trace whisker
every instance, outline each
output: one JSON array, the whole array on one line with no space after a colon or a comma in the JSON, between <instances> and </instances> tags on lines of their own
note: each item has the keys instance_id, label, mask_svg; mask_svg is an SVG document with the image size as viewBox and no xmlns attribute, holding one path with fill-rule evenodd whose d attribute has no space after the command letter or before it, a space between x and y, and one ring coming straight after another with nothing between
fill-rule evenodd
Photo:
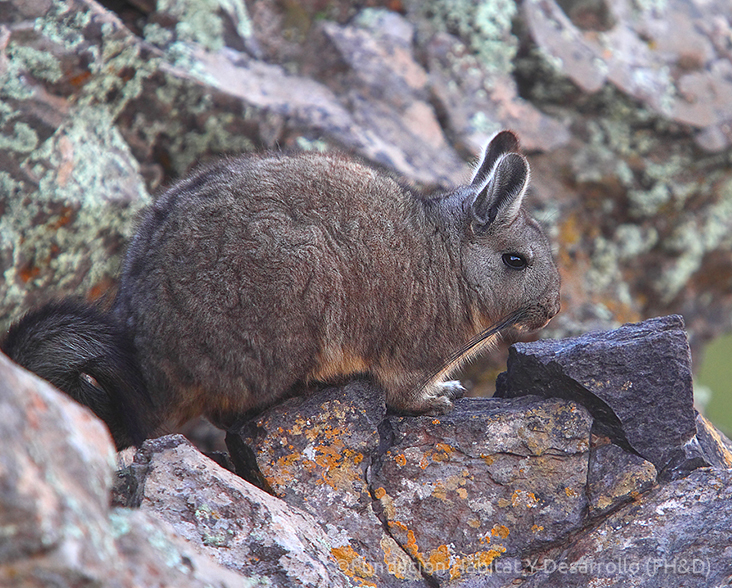
<instances>
[{"instance_id":1,"label":"whisker","mask_svg":"<svg viewBox=\"0 0 732 588\"><path fill-rule=\"evenodd\" d=\"M462 357L470 354L471 350L481 345L484 341L506 329L520 321L524 317L525 313L524 309L519 309L493 325L487 328L471 339L463 346L448 356L439 367L438 369L431 372L429 376L422 381L419 389L422 389L435 380L441 374L452 366Z\"/></svg>"}]
</instances>

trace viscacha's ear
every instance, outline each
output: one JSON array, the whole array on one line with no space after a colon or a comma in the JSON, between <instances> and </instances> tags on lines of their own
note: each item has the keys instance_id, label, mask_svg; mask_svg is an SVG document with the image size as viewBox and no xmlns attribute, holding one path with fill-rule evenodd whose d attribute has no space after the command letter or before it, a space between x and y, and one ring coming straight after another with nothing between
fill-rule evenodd
<instances>
[{"instance_id":1,"label":"viscacha's ear","mask_svg":"<svg viewBox=\"0 0 732 588\"><path fill-rule=\"evenodd\" d=\"M489 142L486 146L481 160L477 166L471 181L471 185L478 186L483 186L490 178L494 171L498 160L505 154L519 151L519 141L516 135L512 131L505 130L497 133Z\"/></svg>"},{"instance_id":2,"label":"viscacha's ear","mask_svg":"<svg viewBox=\"0 0 732 588\"><path fill-rule=\"evenodd\" d=\"M523 155L511 152L500 157L495 166L494 172L485 186L477 195L471 207L473 219L472 225L475 232L483 231L493 224L510 224L518 215L526 189L529 183L530 176L529 163Z\"/></svg>"}]
</instances>

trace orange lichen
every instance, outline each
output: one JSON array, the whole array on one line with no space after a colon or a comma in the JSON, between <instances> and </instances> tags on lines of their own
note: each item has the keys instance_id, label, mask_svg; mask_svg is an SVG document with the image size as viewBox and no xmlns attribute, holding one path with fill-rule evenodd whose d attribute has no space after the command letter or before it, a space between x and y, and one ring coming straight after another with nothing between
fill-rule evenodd
<instances>
[{"instance_id":1,"label":"orange lichen","mask_svg":"<svg viewBox=\"0 0 732 588\"><path fill-rule=\"evenodd\" d=\"M332 548L331 553L341 572L357 581L362 585L369 586L376 588L376 584L365 579L375 576L374 567L370 564L349 545L341 547Z\"/></svg>"},{"instance_id":2,"label":"orange lichen","mask_svg":"<svg viewBox=\"0 0 732 588\"><path fill-rule=\"evenodd\" d=\"M437 450L442 452L447 455L451 454L455 451L453 447L450 444L442 443L441 442L436 444L436 448Z\"/></svg>"},{"instance_id":3,"label":"orange lichen","mask_svg":"<svg viewBox=\"0 0 732 588\"><path fill-rule=\"evenodd\" d=\"M466 556L454 558L454 562L450 569L450 580L459 579L464 573L487 573L490 569L492 562L506 551L505 547L500 546L487 551L480 551Z\"/></svg>"},{"instance_id":4,"label":"orange lichen","mask_svg":"<svg viewBox=\"0 0 732 588\"><path fill-rule=\"evenodd\" d=\"M441 545L431 551L427 560L427 572L432 573L442 571L447 571L450 567L450 552L447 545Z\"/></svg>"},{"instance_id":5,"label":"orange lichen","mask_svg":"<svg viewBox=\"0 0 732 588\"><path fill-rule=\"evenodd\" d=\"M387 567L388 573L399 579L407 579L406 573L411 567L411 560L409 560L401 549L399 549L396 543L385 536L383 536L380 542L381 547L384 555L383 560Z\"/></svg>"},{"instance_id":6,"label":"orange lichen","mask_svg":"<svg viewBox=\"0 0 732 588\"><path fill-rule=\"evenodd\" d=\"M447 499L447 491L444 485L441 480L437 480L432 491L432 496L438 499L443 501Z\"/></svg>"},{"instance_id":7,"label":"orange lichen","mask_svg":"<svg viewBox=\"0 0 732 588\"><path fill-rule=\"evenodd\" d=\"M386 490L382 487L378 487L374 492L375 497L380 500L381 499L387 494Z\"/></svg>"},{"instance_id":8,"label":"orange lichen","mask_svg":"<svg viewBox=\"0 0 732 588\"><path fill-rule=\"evenodd\" d=\"M494 456L485 454L481 454L480 457L485 463L487 465L491 465L493 464L495 460Z\"/></svg>"},{"instance_id":9,"label":"orange lichen","mask_svg":"<svg viewBox=\"0 0 732 588\"><path fill-rule=\"evenodd\" d=\"M511 499L511 504L513 507L522 506L529 508L535 508L539 506L539 502L533 492L518 489L513 492Z\"/></svg>"},{"instance_id":10,"label":"orange lichen","mask_svg":"<svg viewBox=\"0 0 732 588\"><path fill-rule=\"evenodd\" d=\"M297 461L299 457L298 453L293 453L288 455L281 457L277 460L277 465L280 467L289 467Z\"/></svg>"},{"instance_id":11,"label":"orange lichen","mask_svg":"<svg viewBox=\"0 0 732 588\"><path fill-rule=\"evenodd\" d=\"M405 466L407 462L406 458L404 454L399 454L394 457L395 463L400 467L401 467Z\"/></svg>"},{"instance_id":12,"label":"orange lichen","mask_svg":"<svg viewBox=\"0 0 732 588\"><path fill-rule=\"evenodd\" d=\"M504 539L509 536L510 531L505 525L497 524L491 529L492 536L497 537Z\"/></svg>"},{"instance_id":13,"label":"orange lichen","mask_svg":"<svg viewBox=\"0 0 732 588\"><path fill-rule=\"evenodd\" d=\"M419 552L419 550L414 532L411 530L407 529L407 543L404 547L405 550L415 558L423 565L424 564L424 560L423 556Z\"/></svg>"}]
</instances>

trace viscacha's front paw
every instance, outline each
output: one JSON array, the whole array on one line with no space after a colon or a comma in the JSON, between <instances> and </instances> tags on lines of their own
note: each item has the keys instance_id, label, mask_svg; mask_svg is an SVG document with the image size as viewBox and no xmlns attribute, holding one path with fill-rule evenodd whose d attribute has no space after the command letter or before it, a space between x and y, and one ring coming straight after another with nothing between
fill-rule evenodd
<instances>
[{"instance_id":1,"label":"viscacha's front paw","mask_svg":"<svg viewBox=\"0 0 732 588\"><path fill-rule=\"evenodd\" d=\"M423 390L420 396L412 406L406 408L414 414L430 414L434 415L445 414L451 411L454 405L453 401L464 396L466 390L459 381L454 380L434 384Z\"/></svg>"}]
</instances>

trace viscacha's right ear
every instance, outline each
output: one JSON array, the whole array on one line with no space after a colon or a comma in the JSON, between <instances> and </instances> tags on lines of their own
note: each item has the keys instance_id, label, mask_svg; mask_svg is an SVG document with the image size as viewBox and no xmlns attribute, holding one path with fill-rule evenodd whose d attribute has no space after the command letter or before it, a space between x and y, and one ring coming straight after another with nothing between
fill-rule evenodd
<instances>
[{"instance_id":1,"label":"viscacha's right ear","mask_svg":"<svg viewBox=\"0 0 732 588\"><path fill-rule=\"evenodd\" d=\"M481 160L477 166L471 181L471 185L482 187L491 177L495 170L495 166L500 158L507 153L518 153L519 147L519 141L517 136L511 131L506 130L496 133L486 146Z\"/></svg>"},{"instance_id":2,"label":"viscacha's right ear","mask_svg":"<svg viewBox=\"0 0 732 588\"><path fill-rule=\"evenodd\" d=\"M472 217L472 227L475 232L482 232L495 223L510 224L518 215L530 178L529 163L523 155L511 152L500 157L488 182L485 186L477 195L471 207Z\"/></svg>"}]
</instances>

